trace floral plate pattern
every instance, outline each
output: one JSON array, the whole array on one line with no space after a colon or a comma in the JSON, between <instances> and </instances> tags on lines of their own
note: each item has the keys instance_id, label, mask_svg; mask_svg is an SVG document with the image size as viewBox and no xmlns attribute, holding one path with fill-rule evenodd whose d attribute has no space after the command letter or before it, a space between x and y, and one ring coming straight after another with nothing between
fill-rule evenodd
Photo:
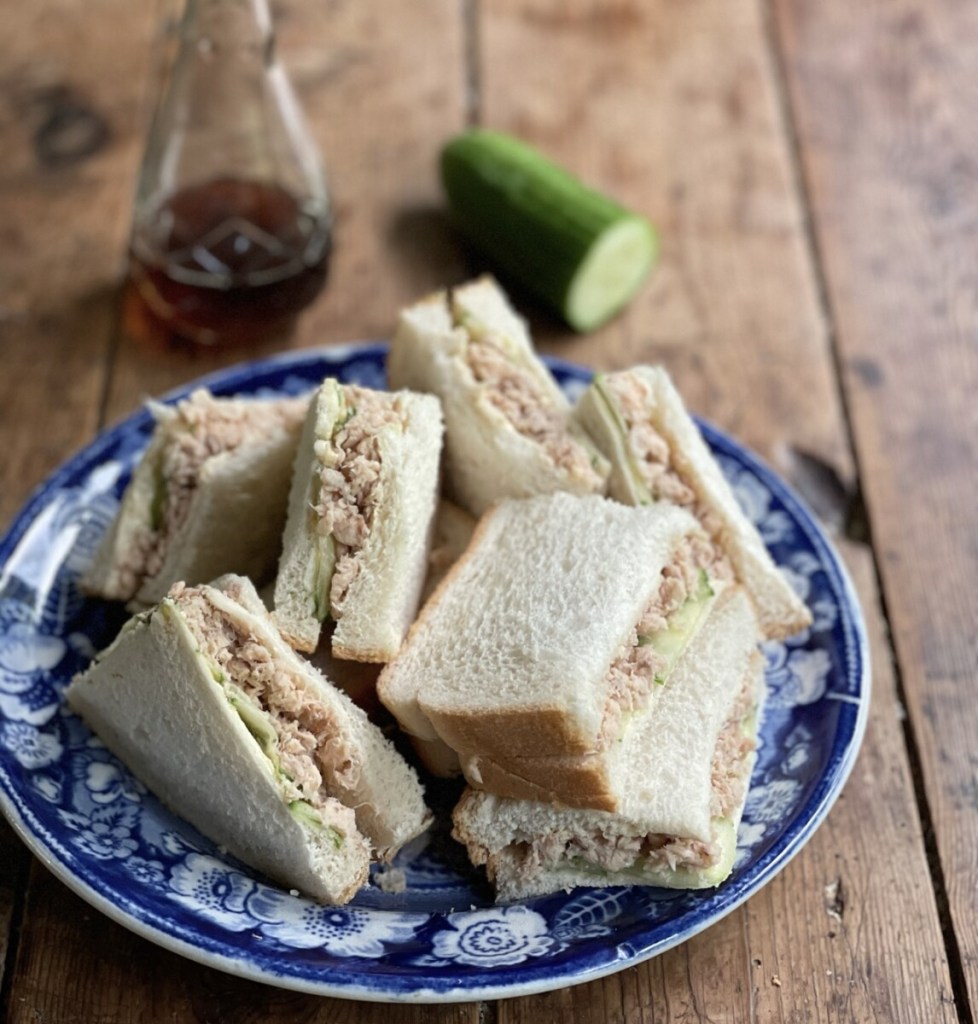
<instances>
[{"instance_id":1,"label":"floral plate pattern","mask_svg":"<svg viewBox=\"0 0 978 1024\"><path fill-rule=\"evenodd\" d=\"M693 893L634 887L573 890L515 905L495 906L485 880L443 836L421 837L397 858L408 884L402 893L386 892L377 874L346 908L323 907L276 887L227 856L161 805L62 704L63 687L115 634L126 616L119 608L83 598L76 585L110 519L153 424L142 409L104 433L49 478L32 497L0 544L0 809L44 865L95 907L154 942L221 970L283 987L360 1000L433 1002L501 998L554 989L596 978L659 954L717 921L768 882L809 839L834 801L851 769L864 731L869 701L869 655L858 601L837 555L809 512L780 480L743 447L705 423L702 430L742 504L814 617L812 628L786 642L766 644L768 697L759 753L738 841L734 875L715 891ZM327 376L383 388L386 347L376 344L290 353L223 371L165 397L174 402L202 383L218 394L301 394ZM591 371L551 359L554 374L572 397L586 385Z\"/></svg>"}]
</instances>

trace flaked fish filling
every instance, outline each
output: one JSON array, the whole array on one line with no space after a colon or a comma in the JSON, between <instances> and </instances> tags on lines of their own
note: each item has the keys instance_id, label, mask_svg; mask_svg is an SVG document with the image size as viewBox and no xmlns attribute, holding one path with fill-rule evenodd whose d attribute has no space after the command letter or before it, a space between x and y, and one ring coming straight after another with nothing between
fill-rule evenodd
<instances>
[{"instance_id":1,"label":"flaked fish filling","mask_svg":"<svg viewBox=\"0 0 978 1024\"><path fill-rule=\"evenodd\" d=\"M275 735L275 754L281 770L296 787L302 798L319 811L328 810L331 803L330 787L349 788L355 784L359 767L331 710L308 696L298 675L277 660L262 641L210 601L204 589L177 583L168 596L178 601L179 610L192 631L203 654L217 672L221 673L266 715Z\"/></svg>"},{"instance_id":2,"label":"flaked fish filling","mask_svg":"<svg viewBox=\"0 0 978 1024\"><path fill-rule=\"evenodd\" d=\"M299 422L306 406L305 399L247 403L217 399L201 388L175 407L175 416L166 426L167 443L163 447L155 470L156 484L151 510L151 520L137 535L132 547L118 566L120 599L134 596L144 579L156 576L162 568L172 539L185 524L198 487L203 467L209 459L236 449L243 443L281 429L291 429Z\"/></svg>"},{"instance_id":3,"label":"flaked fish filling","mask_svg":"<svg viewBox=\"0 0 978 1024\"><path fill-rule=\"evenodd\" d=\"M605 384L615 396L626 428L629 447L634 456L643 481L655 501L663 500L687 509L695 516L710 537L717 538L721 534L722 524L714 511L697 494L673 463L671 447L648 419L648 388L645 382L630 373L611 374L605 378ZM732 579L733 571L725 554L719 553L715 573Z\"/></svg>"},{"instance_id":4,"label":"flaked fish filling","mask_svg":"<svg viewBox=\"0 0 978 1024\"><path fill-rule=\"evenodd\" d=\"M720 733L711 766L711 815L715 818L729 818L742 803L749 780L746 768L747 760L756 748L756 731L744 727L757 710L756 675L763 670L762 664L756 666L744 676L737 699L728 716ZM758 651L754 657L756 661L763 657Z\"/></svg>"},{"instance_id":5,"label":"flaked fish filling","mask_svg":"<svg viewBox=\"0 0 978 1024\"><path fill-rule=\"evenodd\" d=\"M588 449L569 432L567 416L560 409L554 409L533 376L510 359L498 337L491 332L481 332L472 338L466 348L467 362L477 382L486 385L489 399L519 433L542 447L553 463L584 482L592 490L600 490L604 484L601 476L596 472Z\"/></svg>"},{"instance_id":6,"label":"flaked fish filling","mask_svg":"<svg viewBox=\"0 0 978 1024\"><path fill-rule=\"evenodd\" d=\"M505 866L505 874L524 883L560 865L583 864L600 872L638 871L649 874L681 870L704 870L716 865L722 853L720 844L662 833L628 834L597 829L578 829L566 828L547 835L521 839L496 852L486 854L486 866L492 878ZM756 746L756 736L743 726L756 709L754 673L750 671L745 677L738 697L718 738L711 765L711 816L729 820L742 802L749 780L748 774L749 758Z\"/></svg>"},{"instance_id":7,"label":"flaked fish filling","mask_svg":"<svg viewBox=\"0 0 978 1024\"><path fill-rule=\"evenodd\" d=\"M370 533L380 497L378 486L383 468L378 433L389 424L403 424L402 416L389 397L354 385L344 385L344 392L351 414L330 440L316 441L315 452L321 463L319 500L313 508L318 516L317 528L321 535L332 535L335 553L335 564L330 586L330 603L335 615L339 611L352 584L359 574L361 566L360 554Z\"/></svg>"},{"instance_id":8,"label":"flaked fish filling","mask_svg":"<svg viewBox=\"0 0 978 1024\"><path fill-rule=\"evenodd\" d=\"M662 572L660 586L644 610L634 630L611 664L606 681L608 695L598 745L602 747L615 740L620 732L624 715L645 707L656 679L668 667L668 659L643 639L668 630L675 615L697 591L703 569L712 578L716 578L715 571L718 555L715 545L704 535L689 535L680 542L672 559Z\"/></svg>"}]
</instances>

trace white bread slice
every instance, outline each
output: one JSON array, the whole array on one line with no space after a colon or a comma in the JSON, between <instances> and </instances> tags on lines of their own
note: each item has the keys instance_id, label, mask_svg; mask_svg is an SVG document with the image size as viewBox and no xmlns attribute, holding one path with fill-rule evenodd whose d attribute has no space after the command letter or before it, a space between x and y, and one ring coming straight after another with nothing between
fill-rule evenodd
<instances>
[{"instance_id":1,"label":"white bread slice","mask_svg":"<svg viewBox=\"0 0 978 1024\"><path fill-rule=\"evenodd\" d=\"M628 378L645 391L648 420L668 445L672 466L702 506L708 509L720 526L715 540L729 557L740 582L744 584L757 608L762 630L767 638L779 640L811 625L811 614L775 565L754 525L748 520L667 372L661 367L642 366L599 377L580 398L574 415L613 465L608 494L628 504L650 500L635 483L629 464L630 455L627 444L622 448L622 434L606 404L612 397L602 381Z\"/></svg>"},{"instance_id":2,"label":"white bread slice","mask_svg":"<svg viewBox=\"0 0 978 1024\"><path fill-rule=\"evenodd\" d=\"M226 576L214 581L213 588L230 599L221 601L219 594L211 594L211 600L226 613L239 619L272 655L276 664L288 671L305 689L311 699L328 708L342 735L350 765L343 775L332 780L333 795L356 813L357 825L381 859L390 860L400 848L427 828L431 819L417 775L363 710L344 691L337 687L314 665L297 653L280 637L268 612L250 581L236 576Z\"/></svg>"},{"instance_id":3,"label":"white bread slice","mask_svg":"<svg viewBox=\"0 0 978 1024\"><path fill-rule=\"evenodd\" d=\"M112 600L132 601L135 607L145 607L160 601L174 582L200 583L226 572L238 572L260 582L273 576L286 515L288 486L308 398L270 399L216 398L201 388L175 407L150 404L157 424L146 450L135 469L118 512L81 584L86 592ZM211 415L245 424L239 444L209 456L201 465L196 488L180 532L168 540L161 567L149 577L134 564L134 552L145 546L155 532L152 523L158 513L160 461L179 433L196 428L192 421Z\"/></svg>"},{"instance_id":4,"label":"white bread slice","mask_svg":"<svg viewBox=\"0 0 978 1024\"><path fill-rule=\"evenodd\" d=\"M375 491L377 505L367 539L357 556L360 568L340 607L330 603L329 612L337 623L332 635L332 652L336 657L367 662L386 662L395 654L416 613L427 570L427 559L438 496L440 454L443 429L439 404L435 397L402 391L394 393L369 392L376 400L387 404L398 415L400 426L386 425L375 434L380 448L380 472ZM325 595L316 600L318 551L321 540L317 532L320 460L316 450L318 444L330 444L337 415L336 388L351 399L356 391L327 378L311 404L296 458L274 600L274 617L283 636L297 649L311 653L317 647L322 627L321 614L328 599Z\"/></svg>"},{"instance_id":5,"label":"white bread slice","mask_svg":"<svg viewBox=\"0 0 978 1024\"><path fill-rule=\"evenodd\" d=\"M607 700L606 677L611 661L627 641L660 582L660 573L682 538L699 527L687 512L670 506L631 508L601 497L554 494L504 502L483 517L469 547L423 609L400 652L378 679L378 694L407 732L426 740L440 739L457 751L479 751L504 763L513 757L589 752L597 744Z\"/></svg>"},{"instance_id":6,"label":"white bread slice","mask_svg":"<svg viewBox=\"0 0 978 1024\"><path fill-rule=\"evenodd\" d=\"M165 601L154 610L131 619L115 641L65 692L69 704L141 781L172 810L233 855L284 885L325 903L347 903L367 879L370 846L357 830L354 812L336 800L330 800L323 828L289 810L295 798L238 714L196 650L196 640L171 601Z\"/></svg>"},{"instance_id":7,"label":"white bread slice","mask_svg":"<svg viewBox=\"0 0 978 1024\"><path fill-rule=\"evenodd\" d=\"M452 498L474 515L479 516L492 504L505 497L521 497L562 490L574 493L603 492L608 465L571 418L569 403L546 366L536 355L525 323L515 312L492 277L483 276L450 292L437 292L401 312L388 357L388 376L391 386L433 393L442 401L446 425L445 462L446 481ZM504 337L511 361L532 381L541 405L563 418L572 437L585 448L590 464L586 474L556 463L541 443L519 432L491 398L490 384L476 380L465 354L473 333L482 330Z\"/></svg>"},{"instance_id":8,"label":"white bread slice","mask_svg":"<svg viewBox=\"0 0 978 1024\"><path fill-rule=\"evenodd\" d=\"M473 863L486 865L501 900L520 899L578 885L640 884L685 888L716 886L730 873L735 855L736 832L746 799L747 783L756 756L753 749L742 750L727 768L740 789L726 817L714 817L714 774L714 758L723 726L739 714L746 684L755 707L738 722L745 735L755 740L764 690L763 658L756 644L759 636L754 612L742 588L731 588L718 599L707 627L700 631L657 696L655 706L622 740L619 768L622 798L619 812L570 809L548 802L517 800L468 789L454 812L455 836L466 845ZM662 863L649 863L639 841L649 835L675 837L683 843L706 843L713 851L700 865L674 868ZM604 845L634 849L634 859L624 857L614 866L589 861L574 840L604 836ZM545 853L536 861L523 858L518 851L543 838Z\"/></svg>"},{"instance_id":9,"label":"white bread slice","mask_svg":"<svg viewBox=\"0 0 978 1024\"><path fill-rule=\"evenodd\" d=\"M626 738L631 731L648 729L647 719L655 716L668 686L674 685L696 685L695 674L680 661L675 670L680 676L676 683L653 683L647 706L627 714L621 737L591 753L548 756L511 757L502 762L478 750L459 751L461 770L472 787L513 799L543 801L569 807L619 811L623 805L628 768L623 759L632 755ZM685 643L693 646L701 630L710 630L713 613L717 606L732 600L731 587L714 583L714 596L708 599L698 622ZM749 615L745 615L744 626L749 627Z\"/></svg>"},{"instance_id":10,"label":"white bread slice","mask_svg":"<svg viewBox=\"0 0 978 1024\"><path fill-rule=\"evenodd\" d=\"M211 585L192 589L178 587L158 607L131 620L114 645L70 685L68 701L130 769L179 814L238 857L274 877L329 903L349 899L363 881L372 850L385 860L431 823L417 776L360 709L279 638L250 580L227 575ZM312 732L328 760L318 761L327 809L313 808L327 828L317 828L301 807L315 798L276 766L281 740L268 740L274 733L273 714L245 700L240 662L250 658L272 665L276 686L283 687L285 716L294 715ZM344 836L334 859L354 858L358 867L345 878L346 889L338 889L331 875L317 882L313 867L330 864L327 856L336 846L330 825ZM234 648L224 669L214 659L213 644L226 646L226 623L253 649L248 654ZM312 845L314 855L302 852L300 841ZM236 710L244 702L253 708L248 715ZM238 775L245 780L240 794L235 788Z\"/></svg>"}]
</instances>

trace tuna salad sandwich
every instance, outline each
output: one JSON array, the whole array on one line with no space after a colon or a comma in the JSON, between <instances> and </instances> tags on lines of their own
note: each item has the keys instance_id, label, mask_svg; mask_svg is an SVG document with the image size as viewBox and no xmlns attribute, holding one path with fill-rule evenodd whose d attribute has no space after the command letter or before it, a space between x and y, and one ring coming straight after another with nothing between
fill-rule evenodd
<instances>
[{"instance_id":1,"label":"tuna salad sandwich","mask_svg":"<svg viewBox=\"0 0 978 1024\"><path fill-rule=\"evenodd\" d=\"M416 774L357 706L281 639L250 581L229 575L210 584L190 587L178 582L157 606L130 619L112 645L69 685L67 702L140 780L176 813L230 853L281 883L325 903L346 903L365 882L371 858L390 859L401 846L426 828L430 818Z\"/></svg>"},{"instance_id":2,"label":"tuna salad sandwich","mask_svg":"<svg viewBox=\"0 0 978 1024\"><path fill-rule=\"evenodd\" d=\"M449 292L439 292L402 311L388 357L388 375L391 385L431 393L441 398L445 416L446 482L450 497L473 515L481 515L490 505L504 497L522 497L561 490L579 494L604 492L609 466L572 417L569 402L548 369L534 351L525 323L514 311L494 280L485 276Z\"/></svg>"},{"instance_id":3,"label":"tuna salad sandwich","mask_svg":"<svg viewBox=\"0 0 978 1024\"><path fill-rule=\"evenodd\" d=\"M653 692L653 711L624 736L619 757L623 796L618 812L566 808L552 803L511 799L468 789L454 810L454 836L466 846L472 863L485 866L500 901L518 900L573 887L633 884L679 888L704 888L718 885L729 876L735 859L737 831L755 758L757 730L763 691L763 658L755 642L757 626L752 606L741 587L728 588L718 599L706 627L693 638L667 681Z\"/></svg>"},{"instance_id":4,"label":"tuna salad sandwich","mask_svg":"<svg viewBox=\"0 0 978 1024\"><path fill-rule=\"evenodd\" d=\"M310 405L295 463L274 598L274 618L284 637L298 650L312 652L317 646L325 619L333 620L332 653L339 658L369 662L387 662L396 652L417 610L426 574L431 529L438 502L440 458L443 428L439 401L430 395L377 391L328 379L322 384Z\"/></svg>"},{"instance_id":5,"label":"tuna salad sandwich","mask_svg":"<svg viewBox=\"0 0 978 1024\"><path fill-rule=\"evenodd\" d=\"M640 505L663 501L690 509L731 562L737 579L746 587L757 608L762 630L767 638L783 638L801 630L812 622L809 612L776 567L755 527L747 518L666 371L657 367L638 367L629 370L598 375L579 401L574 414L612 464L609 486L609 496L627 504Z\"/></svg>"},{"instance_id":6,"label":"tuna salad sandwich","mask_svg":"<svg viewBox=\"0 0 978 1024\"><path fill-rule=\"evenodd\" d=\"M708 618L709 607L730 576L729 565L688 511L669 505L629 507L602 497L555 494L502 502L482 518L470 546L427 603L397 657L380 674L377 693L405 731L428 743L439 741L455 751L469 784L506 796L553 800L570 805L617 809L624 789L613 756L623 736L646 711L655 690L666 682L684 648Z\"/></svg>"},{"instance_id":7,"label":"tuna salad sandwich","mask_svg":"<svg viewBox=\"0 0 978 1024\"><path fill-rule=\"evenodd\" d=\"M267 400L218 398L201 388L173 407L155 403L149 405L157 423L146 450L136 467L117 514L81 584L92 595L145 607L159 602L174 582L201 583L227 572L238 572L262 583L274 575L286 515L288 486L309 398Z\"/></svg>"}]
</instances>

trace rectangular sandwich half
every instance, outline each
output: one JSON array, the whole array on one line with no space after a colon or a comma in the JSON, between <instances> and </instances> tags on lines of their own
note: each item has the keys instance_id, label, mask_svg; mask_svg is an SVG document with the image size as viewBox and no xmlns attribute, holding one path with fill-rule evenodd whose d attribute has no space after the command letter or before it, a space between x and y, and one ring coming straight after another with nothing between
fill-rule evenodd
<instances>
[{"instance_id":1,"label":"rectangular sandwich half","mask_svg":"<svg viewBox=\"0 0 978 1024\"><path fill-rule=\"evenodd\" d=\"M588 754L618 740L630 714L646 705L657 679L664 680L700 617L699 613L724 565L690 513L672 506L628 507L601 497L558 493L501 503L484 516L469 547L427 603L397 657L380 674L377 694L408 732L425 740L439 739L460 754L464 766L474 753L508 767L515 759Z\"/></svg>"},{"instance_id":2,"label":"rectangular sandwich half","mask_svg":"<svg viewBox=\"0 0 978 1024\"><path fill-rule=\"evenodd\" d=\"M433 393L443 402L446 430L446 480L453 499L477 517L497 500L562 490L574 493L603 493L609 466L604 458L571 416L570 404L543 361L535 354L525 322L515 313L499 286L487 276L452 290L435 294L402 311L392 343L387 366L391 386Z\"/></svg>"},{"instance_id":3,"label":"rectangular sandwich half","mask_svg":"<svg viewBox=\"0 0 978 1024\"><path fill-rule=\"evenodd\" d=\"M718 885L729 876L735 860L737 831L755 758L757 729L763 697L763 658L756 645L757 625L753 610L741 587L728 589L718 600L707 624L684 651L674 672L655 697L655 709L623 739L620 765L624 798L618 813L568 808L546 802L511 799L468 789L453 812L454 836L466 846L473 864L484 865L501 901L524 899L571 887L634 884L680 888L704 888Z\"/></svg>"},{"instance_id":4,"label":"rectangular sandwich half","mask_svg":"<svg viewBox=\"0 0 978 1024\"><path fill-rule=\"evenodd\" d=\"M755 527L742 511L731 488L666 371L659 367L640 366L629 370L598 375L578 403L574 415L610 461L609 495L632 506L664 501L691 509L731 562L736 578L746 587L757 608L763 632L767 638L784 638L810 625L811 615L776 567Z\"/></svg>"},{"instance_id":5,"label":"rectangular sandwich half","mask_svg":"<svg viewBox=\"0 0 978 1024\"><path fill-rule=\"evenodd\" d=\"M298 651L315 651L325 618L335 620L331 650L336 657L365 662L387 662L396 652L416 612L426 575L431 529L437 506L443 426L439 402L432 396L405 392L382 392L329 379L324 381L311 403L296 458L274 597L275 619L283 635Z\"/></svg>"},{"instance_id":6,"label":"rectangular sandwich half","mask_svg":"<svg viewBox=\"0 0 978 1024\"><path fill-rule=\"evenodd\" d=\"M166 805L236 857L282 883L325 903L349 901L366 879L371 858L389 859L402 845L427 827L430 817L417 776L365 713L280 638L251 583L240 577L231 576L191 588L177 583L158 606L131 619L111 646L74 680L65 693L69 704L105 743Z\"/></svg>"}]
</instances>

